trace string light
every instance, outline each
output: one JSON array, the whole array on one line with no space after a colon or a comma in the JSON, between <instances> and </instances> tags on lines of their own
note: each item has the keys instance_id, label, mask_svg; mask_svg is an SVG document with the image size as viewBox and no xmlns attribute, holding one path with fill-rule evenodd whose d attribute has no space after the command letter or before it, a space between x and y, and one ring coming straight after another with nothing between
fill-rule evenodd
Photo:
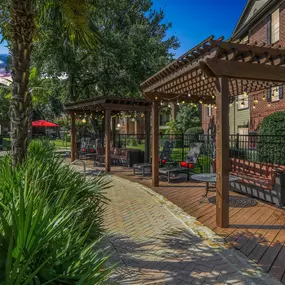
<instances>
[{"instance_id":1,"label":"string light","mask_svg":"<svg viewBox=\"0 0 285 285\"><path fill-rule=\"evenodd\" d=\"M82 123L86 124L85 123L87 122L85 116L82 120Z\"/></svg>"},{"instance_id":2,"label":"string light","mask_svg":"<svg viewBox=\"0 0 285 285\"><path fill-rule=\"evenodd\" d=\"M120 123L118 123L117 126L119 129L121 127Z\"/></svg>"},{"instance_id":3,"label":"string light","mask_svg":"<svg viewBox=\"0 0 285 285\"><path fill-rule=\"evenodd\" d=\"M160 105L163 105L163 102L161 100Z\"/></svg>"},{"instance_id":4,"label":"string light","mask_svg":"<svg viewBox=\"0 0 285 285\"><path fill-rule=\"evenodd\" d=\"M144 113L141 113L141 118L145 117L144 116Z\"/></svg>"},{"instance_id":5,"label":"string light","mask_svg":"<svg viewBox=\"0 0 285 285\"><path fill-rule=\"evenodd\" d=\"M202 74L202 80L205 80L206 79L205 74Z\"/></svg>"},{"instance_id":6,"label":"string light","mask_svg":"<svg viewBox=\"0 0 285 285\"><path fill-rule=\"evenodd\" d=\"M254 98L254 101L252 102L257 103L259 102L258 98Z\"/></svg>"},{"instance_id":7,"label":"string light","mask_svg":"<svg viewBox=\"0 0 285 285\"><path fill-rule=\"evenodd\" d=\"M185 101L182 101L182 104L185 104Z\"/></svg>"},{"instance_id":8,"label":"string light","mask_svg":"<svg viewBox=\"0 0 285 285\"><path fill-rule=\"evenodd\" d=\"M201 100L198 101L200 102L198 103L203 104L203 101Z\"/></svg>"},{"instance_id":9,"label":"string light","mask_svg":"<svg viewBox=\"0 0 285 285\"><path fill-rule=\"evenodd\" d=\"M256 105L254 103L253 105L253 109L256 109Z\"/></svg>"},{"instance_id":10,"label":"string light","mask_svg":"<svg viewBox=\"0 0 285 285\"><path fill-rule=\"evenodd\" d=\"M155 96L155 100L159 99L157 98L159 97Z\"/></svg>"},{"instance_id":11,"label":"string light","mask_svg":"<svg viewBox=\"0 0 285 285\"><path fill-rule=\"evenodd\" d=\"M170 106L172 105L168 104L168 108L172 107Z\"/></svg>"},{"instance_id":12,"label":"string light","mask_svg":"<svg viewBox=\"0 0 285 285\"><path fill-rule=\"evenodd\" d=\"M191 94L189 92L188 97L191 97Z\"/></svg>"},{"instance_id":13,"label":"string light","mask_svg":"<svg viewBox=\"0 0 285 285\"><path fill-rule=\"evenodd\" d=\"M265 93L262 98L263 101L267 100L266 99Z\"/></svg>"},{"instance_id":14,"label":"string light","mask_svg":"<svg viewBox=\"0 0 285 285\"><path fill-rule=\"evenodd\" d=\"M215 95L212 95L212 98L215 99Z\"/></svg>"}]
</instances>

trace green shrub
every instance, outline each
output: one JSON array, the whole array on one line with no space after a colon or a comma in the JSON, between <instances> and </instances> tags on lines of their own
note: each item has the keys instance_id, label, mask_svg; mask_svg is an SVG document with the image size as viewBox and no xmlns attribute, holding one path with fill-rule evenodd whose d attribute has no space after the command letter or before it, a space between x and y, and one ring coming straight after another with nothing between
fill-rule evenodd
<instances>
[{"instance_id":1,"label":"green shrub","mask_svg":"<svg viewBox=\"0 0 285 285\"><path fill-rule=\"evenodd\" d=\"M68 166L62 164L62 159L53 152L53 146L45 142L35 141L30 144L28 157L25 163L11 171L11 157L7 156L0 161L0 284L15 285L46 284L60 285L65 284L83 284L87 285L100 284L110 272L105 266L106 260L105 253L94 249L102 233L102 221L103 207L107 200L102 194L102 189L109 187L105 177L99 177L85 182L81 175L75 172Z\"/></svg>"},{"instance_id":2,"label":"green shrub","mask_svg":"<svg viewBox=\"0 0 285 285\"><path fill-rule=\"evenodd\" d=\"M260 162L279 164L285 165L285 146L284 142L285 134L285 112L276 112L263 119L262 123L261 123L259 131L260 135L260 139L257 145L258 158Z\"/></svg>"},{"instance_id":3,"label":"green shrub","mask_svg":"<svg viewBox=\"0 0 285 285\"><path fill-rule=\"evenodd\" d=\"M204 133L203 129L200 127L192 127L194 128L189 128L186 133L189 138L190 142L195 142L199 141L199 136Z\"/></svg>"}]
</instances>

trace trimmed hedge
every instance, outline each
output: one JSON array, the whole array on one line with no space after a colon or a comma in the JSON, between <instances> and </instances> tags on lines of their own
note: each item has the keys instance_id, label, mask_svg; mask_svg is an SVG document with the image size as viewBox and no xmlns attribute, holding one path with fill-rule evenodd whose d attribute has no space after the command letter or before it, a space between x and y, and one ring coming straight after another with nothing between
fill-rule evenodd
<instances>
[{"instance_id":1,"label":"trimmed hedge","mask_svg":"<svg viewBox=\"0 0 285 285\"><path fill-rule=\"evenodd\" d=\"M262 123L260 124L260 128L259 132L260 134L260 138L259 142L257 146L258 157L260 162L271 163L285 165L285 140L284 142L285 134L285 112L276 112L263 119Z\"/></svg>"}]
</instances>

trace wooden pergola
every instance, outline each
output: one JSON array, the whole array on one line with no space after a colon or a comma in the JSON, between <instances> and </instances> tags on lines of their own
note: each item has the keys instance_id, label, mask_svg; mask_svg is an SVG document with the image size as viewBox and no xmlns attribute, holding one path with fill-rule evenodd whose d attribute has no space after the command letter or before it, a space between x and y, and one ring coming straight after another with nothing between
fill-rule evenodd
<instances>
[{"instance_id":1,"label":"wooden pergola","mask_svg":"<svg viewBox=\"0 0 285 285\"><path fill-rule=\"evenodd\" d=\"M143 99L121 98L117 98L113 97L107 98L99 97L101 98L93 98L75 102L64 105L66 110L70 114L71 126L71 161L75 161L77 153L76 138L76 127L75 120L77 115L92 114L100 113L104 112L105 134L105 168L106 172L109 172L111 168L110 152L111 132L111 124L112 122L113 138L113 143L115 138L114 136L115 124L115 117L111 117L119 112L125 111L126 112L139 112L144 113L145 123L145 162L148 162L150 157L150 129L151 103Z\"/></svg>"},{"instance_id":2,"label":"wooden pergola","mask_svg":"<svg viewBox=\"0 0 285 285\"><path fill-rule=\"evenodd\" d=\"M217 226L224 227L229 227L229 108L229 104L235 96L262 90L285 83L285 50L277 47L253 44L241 44L223 40L223 38L215 39L211 36L151 77L141 84L142 91L146 99L152 102L152 182L153 186L159 186L159 174L157 161L159 155L158 132L158 107L160 102L169 102L180 103L184 102L216 105L216 126L217 130L216 137L217 191L216 216Z\"/></svg>"}]
</instances>

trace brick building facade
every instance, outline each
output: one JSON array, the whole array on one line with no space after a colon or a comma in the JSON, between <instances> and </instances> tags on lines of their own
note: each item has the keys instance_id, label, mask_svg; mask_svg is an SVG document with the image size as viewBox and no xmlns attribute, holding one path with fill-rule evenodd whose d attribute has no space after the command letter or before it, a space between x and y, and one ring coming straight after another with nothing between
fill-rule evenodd
<instances>
[{"instance_id":1,"label":"brick building facade","mask_svg":"<svg viewBox=\"0 0 285 285\"><path fill-rule=\"evenodd\" d=\"M281 46L285 48L285 0L249 0L242 14L232 35L231 41L234 41ZM283 86L277 86L260 92L251 94L248 96L241 94L237 94L235 101L231 105L229 117L230 131L231 134L239 133L244 134L251 131L257 131L262 120L269 115L275 112L285 110L284 90ZM209 112L209 108L203 105L202 118L202 126L205 133L208 133L208 128L211 117L210 115L215 116L215 110Z\"/></svg>"}]
</instances>

